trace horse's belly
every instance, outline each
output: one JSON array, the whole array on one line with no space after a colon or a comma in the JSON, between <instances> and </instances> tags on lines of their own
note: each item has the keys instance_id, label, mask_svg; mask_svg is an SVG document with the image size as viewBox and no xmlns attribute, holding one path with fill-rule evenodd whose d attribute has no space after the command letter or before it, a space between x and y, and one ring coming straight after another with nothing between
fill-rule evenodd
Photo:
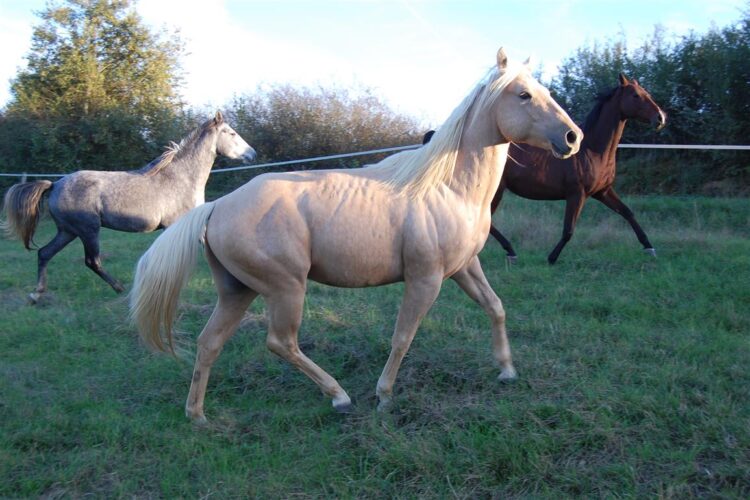
<instances>
[{"instance_id":1,"label":"horse's belly","mask_svg":"<svg viewBox=\"0 0 750 500\"><path fill-rule=\"evenodd\" d=\"M160 228L160 221L154 217L143 214L131 214L119 212L104 212L101 217L101 222L102 226L111 229L128 232L150 232Z\"/></svg>"},{"instance_id":2,"label":"horse's belly","mask_svg":"<svg viewBox=\"0 0 750 500\"><path fill-rule=\"evenodd\" d=\"M509 183L507 187L513 193L524 198L535 200L560 200L565 198L565 191L559 186L552 186L541 184L531 185L527 185L520 183L511 184Z\"/></svg>"},{"instance_id":3,"label":"horse's belly","mask_svg":"<svg viewBox=\"0 0 750 500\"><path fill-rule=\"evenodd\" d=\"M403 267L398 243L391 236L369 234L365 231L353 231L334 235L323 233L313 233L311 244L311 266L309 274L310 279L330 285L345 287L366 287L402 281Z\"/></svg>"}]
</instances>

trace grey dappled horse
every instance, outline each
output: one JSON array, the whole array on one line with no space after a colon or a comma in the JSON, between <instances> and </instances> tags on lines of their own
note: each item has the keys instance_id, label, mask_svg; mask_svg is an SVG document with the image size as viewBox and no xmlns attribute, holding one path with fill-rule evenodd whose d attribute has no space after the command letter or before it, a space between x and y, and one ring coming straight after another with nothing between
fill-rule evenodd
<instances>
[{"instance_id":1,"label":"grey dappled horse","mask_svg":"<svg viewBox=\"0 0 750 500\"><path fill-rule=\"evenodd\" d=\"M141 169L129 171L78 171L65 176L55 182L44 180L17 184L11 187L5 195L4 208L7 220L2 223L6 233L22 240L27 249L31 249L32 240L42 209L43 196L49 192L48 205L49 211L57 227L57 233L52 240L38 251L38 280L36 289L28 296L34 304L47 289L46 267L50 260L75 238L81 238L85 253L85 264L110 285L118 293L123 291L123 286L103 269L100 258L99 233L101 227L130 232L148 232L169 226L184 213L204 202L204 189L216 156L220 155L233 159L254 160L256 153L224 120L219 111L215 117L207 121L188 135L178 144L172 143L164 153Z\"/></svg>"}]
</instances>

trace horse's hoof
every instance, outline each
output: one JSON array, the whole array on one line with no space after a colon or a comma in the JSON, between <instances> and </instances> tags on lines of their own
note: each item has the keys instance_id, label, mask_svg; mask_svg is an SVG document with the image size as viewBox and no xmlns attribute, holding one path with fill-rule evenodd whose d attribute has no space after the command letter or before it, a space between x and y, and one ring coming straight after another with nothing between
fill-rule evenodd
<instances>
[{"instance_id":1,"label":"horse's hoof","mask_svg":"<svg viewBox=\"0 0 750 500\"><path fill-rule=\"evenodd\" d=\"M199 428L204 428L208 427L209 422L205 416L201 416L203 417L196 418L191 421L192 425Z\"/></svg>"},{"instance_id":2,"label":"horse's hoof","mask_svg":"<svg viewBox=\"0 0 750 500\"><path fill-rule=\"evenodd\" d=\"M349 414L353 413L354 409L353 405L350 403L346 403L348 404L334 405L334 408L337 413L344 414Z\"/></svg>"},{"instance_id":3,"label":"horse's hoof","mask_svg":"<svg viewBox=\"0 0 750 500\"><path fill-rule=\"evenodd\" d=\"M653 248L647 248L643 250L645 251L644 252L652 257L656 258L656 250Z\"/></svg>"},{"instance_id":4,"label":"horse's hoof","mask_svg":"<svg viewBox=\"0 0 750 500\"><path fill-rule=\"evenodd\" d=\"M385 414L390 413L393 407L393 402L391 398L387 398L389 399L381 399L377 407L377 412L381 414Z\"/></svg>"},{"instance_id":5,"label":"horse's hoof","mask_svg":"<svg viewBox=\"0 0 750 500\"><path fill-rule=\"evenodd\" d=\"M339 413L345 414L353 412L353 406L350 398L343 390L341 394L333 398L332 403L335 410Z\"/></svg>"},{"instance_id":6,"label":"horse's hoof","mask_svg":"<svg viewBox=\"0 0 750 500\"><path fill-rule=\"evenodd\" d=\"M32 305L36 305L41 297L41 293L37 292L33 292L28 295L29 304Z\"/></svg>"},{"instance_id":7,"label":"horse's hoof","mask_svg":"<svg viewBox=\"0 0 750 500\"><path fill-rule=\"evenodd\" d=\"M502 370L498 377L498 381L505 383L509 383L513 382L518 378L516 370L512 367L506 368Z\"/></svg>"},{"instance_id":8,"label":"horse's hoof","mask_svg":"<svg viewBox=\"0 0 750 500\"><path fill-rule=\"evenodd\" d=\"M189 415L188 416L190 419L192 424L197 427L205 427L208 425L208 421L206 417L203 414L195 416Z\"/></svg>"},{"instance_id":9,"label":"horse's hoof","mask_svg":"<svg viewBox=\"0 0 750 500\"><path fill-rule=\"evenodd\" d=\"M506 257L508 264L513 265L517 262L517 255L507 255Z\"/></svg>"}]
</instances>

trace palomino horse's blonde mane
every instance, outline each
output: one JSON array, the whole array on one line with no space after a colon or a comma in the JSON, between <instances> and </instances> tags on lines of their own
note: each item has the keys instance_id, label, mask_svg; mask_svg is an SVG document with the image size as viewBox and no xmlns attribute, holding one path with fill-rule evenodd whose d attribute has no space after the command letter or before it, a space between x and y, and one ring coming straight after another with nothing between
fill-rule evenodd
<instances>
[{"instance_id":1,"label":"palomino horse's blonde mane","mask_svg":"<svg viewBox=\"0 0 750 500\"><path fill-rule=\"evenodd\" d=\"M156 174L174 161L187 145L195 141L200 135L205 130L213 124L213 118L203 124L192 131L178 143L172 141L166 146L165 150L162 154L147 165L142 171L143 175L150 177Z\"/></svg>"},{"instance_id":2,"label":"palomino horse's blonde mane","mask_svg":"<svg viewBox=\"0 0 750 500\"><path fill-rule=\"evenodd\" d=\"M391 156L371 167L390 170L387 182L397 191L416 198L423 196L426 192L442 183L446 183L452 178L457 158L457 154L465 123L471 109L475 107L479 110L490 107L507 85L517 77L523 69L523 65L509 63L502 75L497 67L493 67L488 73L452 113L446 121L436 132L429 143L416 150L402 152Z\"/></svg>"}]
</instances>

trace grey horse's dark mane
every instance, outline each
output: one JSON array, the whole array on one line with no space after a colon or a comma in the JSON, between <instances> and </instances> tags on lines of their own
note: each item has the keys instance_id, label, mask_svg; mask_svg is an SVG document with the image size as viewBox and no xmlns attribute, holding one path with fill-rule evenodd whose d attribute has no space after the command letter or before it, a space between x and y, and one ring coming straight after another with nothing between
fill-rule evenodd
<instances>
[{"instance_id":1,"label":"grey horse's dark mane","mask_svg":"<svg viewBox=\"0 0 750 500\"><path fill-rule=\"evenodd\" d=\"M142 174L148 177L152 176L158 173L164 168L170 164L176 159L180 157L180 153L184 152L186 146L195 142L207 130L214 126L214 120L210 119L192 131L182 139L179 143L171 142L167 145L164 152L140 170Z\"/></svg>"}]
</instances>

